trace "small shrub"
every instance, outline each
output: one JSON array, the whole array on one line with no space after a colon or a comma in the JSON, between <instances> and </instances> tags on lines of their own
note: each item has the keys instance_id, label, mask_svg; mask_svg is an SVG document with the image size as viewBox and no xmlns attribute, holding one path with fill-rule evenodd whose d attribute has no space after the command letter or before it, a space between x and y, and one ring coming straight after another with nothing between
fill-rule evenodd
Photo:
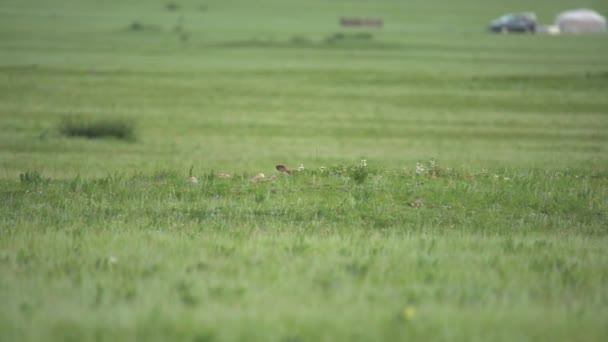
<instances>
[{"instance_id":1,"label":"small shrub","mask_svg":"<svg viewBox=\"0 0 608 342\"><path fill-rule=\"evenodd\" d=\"M129 30L134 31L139 31L144 29L144 25L141 23L137 21L133 21L129 26Z\"/></svg>"},{"instance_id":2,"label":"small shrub","mask_svg":"<svg viewBox=\"0 0 608 342\"><path fill-rule=\"evenodd\" d=\"M135 131L133 122L122 119L113 119L109 118L99 119L66 118L59 124L59 132L63 135L69 137L82 137L91 139L102 138L114 138L122 140L131 141L135 141Z\"/></svg>"},{"instance_id":3,"label":"small shrub","mask_svg":"<svg viewBox=\"0 0 608 342\"><path fill-rule=\"evenodd\" d=\"M179 10L180 7L179 4L178 4L174 2L170 2L165 5L165 9L169 11L174 11Z\"/></svg>"},{"instance_id":4,"label":"small shrub","mask_svg":"<svg viewBox=\"0 0 608 342\"><path fill-rule=\"evenodd\" d=\"M28 170L24 172L19 174L19 176L21 183L25 183L29 184L34 183L40 183L47 180L48 179L43 178L43 177L40 172Z\"/></svg>"},{"instance_id":5,"label":"small shrub","mask_svg":"<svg viewBox=\"0 0 608 342\"><path fill-rule=\"evenodd\" d=\"M348 173L352 180L357 184L363 184L367 178L369 173L367 168L364 166L356 166L349 168Z\"/></svg>"},{"instance_id":6,"label":"small shrub","mask_svg":"<svg viewBox=\"0 0 608 342\"><path fill-rule=\"evenodd\" d=\"M367 166L367 160L364 158L362 158L359 165L349 167L348 169L348 173L351 178L357 184L363 184L368 177L370 173L370 171Z\"/></svg>"}]
</instances>

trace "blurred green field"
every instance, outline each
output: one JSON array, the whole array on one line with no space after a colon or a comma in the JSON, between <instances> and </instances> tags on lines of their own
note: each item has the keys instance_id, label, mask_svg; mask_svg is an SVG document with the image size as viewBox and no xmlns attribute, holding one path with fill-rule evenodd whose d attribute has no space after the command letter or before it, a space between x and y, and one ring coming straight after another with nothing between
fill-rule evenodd
<instances>
[{"instance_id":1,"label":"blurred green field","mask_svg":"<svg viewBox=\"0 0 608 342\"><path fill-rule=\"evenodd\" d=\"M133 340L248 341L368 341L372 340L515 341L604 341L608 336L607 210L608 205L608 36L489 35L484 28L491 19L510 11L535 11L541 23L550 23L561 10L586 6L608 15L607 1L430 1L292 0L170 1L0 1L0 243L0 341L129 341ZM111 120L105 130L135 128L134 139L90 139L68 136L66 125ZM384 19L384 29L340 28L339 17L374 17ZM284 178L273 167L279 163L305 166L305 172ZM255 185L249 179L260 172L279 178ZM185 182L191 167L198 184ZM226 171L234 176L228 180L217 176Z\"/></svg>"},{"instance_id":2,"label":"blurred green field","mask_svg":"<svg viewBox=\"0 0 608 342\"><path fill-rule=\"evenodd\" d=\"M267 171L277 162L316 166L355 160L362 155L397 168L433 157L451 166L594 167L606 165L608 89L608 36L504 36L485 33L486 22L504 12L535 9L541 22L550 23L563 8L586 5L608 13L608 6L600 1L566 2L546 1L533 6L523 1L491 4L465 0L450 5L439 2L371 2L367 1L303 2L266 1L259 3L236 1L179 2L179 10L168 11L164 3L72 1L23 1L3 3L0 9L0 121L6 132L0 137L0 170L2 178L14 178L25 169L41 170L54 177L103 176L116 171L151 171L164 167L187 170L191 164L200 170ZM123 117L136 121L138 142L132 144L110 141L64 139L56 134L58 122L65 117ZM385 19L385 29L365 31L372 39L349 38L362 30L343 29L337 24L340 16L371 16ZM329 44L326 40L341 32L348 37Z\"/></svg>"}]
</instances>

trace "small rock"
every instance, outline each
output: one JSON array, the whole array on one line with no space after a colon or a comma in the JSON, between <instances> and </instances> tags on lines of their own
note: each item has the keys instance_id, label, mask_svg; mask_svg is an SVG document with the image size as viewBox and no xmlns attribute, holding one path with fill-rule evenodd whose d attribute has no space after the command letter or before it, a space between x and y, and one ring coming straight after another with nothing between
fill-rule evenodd
<instances>
[{"instance_id":1,"label":"small rock","mask_svg":"<svg viewBox=\"0 0 608 342\"><path fill-rule=\"evenodd\" d=\"M419 208L424 206L424 201L421 199L416 199L416 200L410 203L409 205L412 207Z\"/></svg>"},{"instance_id":2,"label":"small rock","mask_svg":"<svg viewBox=\"0 0 608 342\"><path fill-rule=\"evenodd\" d=\"M250 179L250 182L254 183L258 183L266 181L265 175L263 173L259 173L259 174Z\"/></svg>"}]
</instances>

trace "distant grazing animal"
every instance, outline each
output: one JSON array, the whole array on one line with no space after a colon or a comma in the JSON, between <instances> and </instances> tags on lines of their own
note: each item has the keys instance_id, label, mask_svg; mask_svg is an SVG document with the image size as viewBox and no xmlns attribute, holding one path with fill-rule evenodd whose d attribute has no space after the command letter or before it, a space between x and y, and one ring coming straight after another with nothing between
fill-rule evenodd
<instances>
[{"instance_id":1,"label":"distant grazing animal","mask_svg":"<svg viewBox=\"0 0 608 342\"><path fill-rule=\"evenodd\" d=\"M279 164L280 165L276 165L276 169L284 175L290 175L295 171L293 170L292 170L283 165Z\"/></svg>"},{"instance_id":2,"label":"distant grazing animal","mask_svg":"<svg viewBox=\"0 0 608 342\"><path fill-rule=\"evenodd\" d=\"M290 175L294 173L303 171L304 169L304 165L301 163L298 167L297 169L291 169L282 164L276 165L276 169L284 175Z\"/></svg>"},{"instance_id":3,"label":"distant grazing animal","mask_svg":"<svg viewBox=\"0 0 608 342\"><path fill-rule=\"evenodd\" d=\"M187 181L192 184L197 184L198 182L197 178L193 176L193 170L194 166L191 166L190 170L189 171L189 177Z\"/></svg>"}]
</instances>

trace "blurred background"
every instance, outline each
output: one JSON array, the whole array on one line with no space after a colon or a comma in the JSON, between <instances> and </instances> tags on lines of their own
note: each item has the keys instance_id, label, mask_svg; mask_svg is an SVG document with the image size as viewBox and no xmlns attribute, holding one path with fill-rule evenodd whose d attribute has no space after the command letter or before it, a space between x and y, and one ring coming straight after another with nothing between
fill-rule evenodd
<instances>
[{"instance_id":1,"label":"blurred background","mask_svg":"<svg viewBox=\"0 0 608 342\"><path fill-rule=\"evenodd\" d=\"M492 34L488 28L491 21L507 13L533 12L539 25L552 25L557 15L567 9L590 8L605 16L608 11L607 1L483 1L479 0L441 1L283 0L243 1L80 1L73 0L41 1L26 0L0 2L0 125L4 131L0 138L0 177L13 178L26 168L40 170L54 177L92 176L163 169L256 172L272 169L276 163L313 167L365 159L386 167L413 168L416 161L434 158L452 167L606 167L608 115L608 36L604 34L553 35L536 33Z\"/></svg>"}]
</instances>

